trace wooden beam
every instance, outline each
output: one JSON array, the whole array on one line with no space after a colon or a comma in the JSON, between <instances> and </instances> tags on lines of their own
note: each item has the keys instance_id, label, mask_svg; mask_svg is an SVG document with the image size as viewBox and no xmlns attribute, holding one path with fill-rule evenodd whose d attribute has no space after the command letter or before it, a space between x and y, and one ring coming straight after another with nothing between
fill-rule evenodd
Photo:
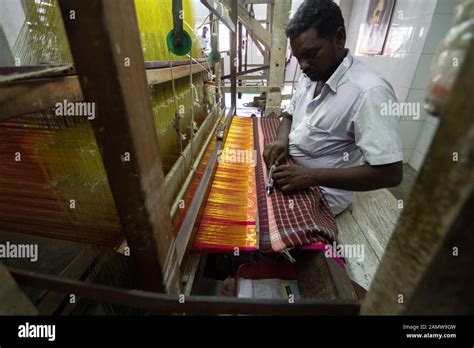
<instances>
[{"instance_id":1,"label":"wooden beam","mask_svg":"<svg viewBox=\"0 0 474 348\"><path fill-rule=\"evenodd\" d=\"M326 299L357 299L358 297L345 270L331 258L327 258L322 250L300 250L295 254L298 283L303 298Z\"/></svg>"},{"instance_id":2,"label":"wooden beam","mask_svg":"<svg viewBox=\"0 0 474 348\"><path fill-rule=\"evenodd\" d=\"M242 0L241 1L243 5L254 4L269 4L274 3L274 0Z\"/></svg>"},{"instance_id":3,"label":"wooden beam","mask_svg":"<svg viewBox=\"0 0 474 348\"><path fill-rule=\"evenodd\" d=\"M194 63L190 69L189 65L170 68L158 69L154 69L146 70L146 74L148 85L153 85L171 81L173 76L174 79L177 79L189 76L191 70L191 74L196 74L201 72L205 70L205 66L198 65Z\"/></svg>"},{"instance_id":4,"label":"wooden beam","mask_svg":"<svg viewBox=\"0 0 474 348\"><path fill-rule=\"evenodd\" d=\"M83 100L82 90L77 76L67 76L69 77L45 79L26 80L9 85L0 87L0 122L13 117L25 115L54 107L56 103L66 100L70 102L78 102Z\"/></svg>"},{"instance_id":5,"label":"wooden beam","mask_svg":"<svg viewBox=\"0 0 474 348\"><path fill-rule=\"evenodd\" d=\"M73 279L80 279L86 272L99 254L97 250L86 248L79 253L74 259L61 273L58 277ZM37 306L40 315L53 315L64 300L66 295L52 292L47 292L41 299Z\"/></svg>"},{"instance_id":6,"label":"wooden beam","mask_svg":"<svg viewBox=\"0 0 474 348\"><path fill-rule=\"evenodd\" d=\"M3 263L0 263L0 315L39 315L37 310L15 281Z\"/></svg>"},{"instance_id":7,"label":"wooden beam","mask_svg":"<svg viewBox=\"0 0 474 348\"><path fill-rule=\"evenodd\" d=\"M231 108L236 108L237 92L237 83L236 79L237 75L237 32L233 33L231 31L230 36L230 64L231 86ZM231 18L237 27L238 17L237 1L231 1Z\"/></svg>"},{"instance_id":8,"label":"wooden beam","mask_svg":"<svg viewBox=\"0 0 474 348\"><path fill-rule=\"evenodd\" d=\"M465 96L474 89L474 45L471 44L444 112L438 128L423 165L393 233L362 306L362 313L371 315L376 314L397 315L418 313L459 315L474 312L472 297L474 283L472 279L472 251L473 247L472 228L472 198L474 187L474 99Z\"/></svg>"},{"instance_id":9,"label":"wooden beam","mask_svg":"<svg viewBox=\"0 0 474 348\"><path fill-rule=\"evenodd\" d=\"M474 233L468 233L474 231L474 221L471 216L474 209L474 191L472 191L469 198L459 212L446 235L444 242L433 258L431 263L407 304L404 314L415 315L472 315L474 311L474 278L472 274L472 267L474 263ZM454 247L459 251L455 254Z\"/></svg>"},{"instance_id":10,"label":"wooden beam","mask_svg":"<svg viewBox=\"0 0 474 348\"><path fill-rule=\"evenodd\" d=\"M222 4L217 0L201 0L201 3L205 6L232 32L234 33L236 32L236 28L235 23L231 20L229 16L223 8Z\"/></svg>"},{"instance_id":11,"label":"wooden beam","mask_svg":"<svg viewBox=\"0 0 474 348\"><path fill-rule=\"evenodd\" d=\"M225 5L230 8L233 6L237 6L238 10L238 20L241 21L248 31L252 33L266 48L271 48L272 37L269 31L264 28L256 19L251 17L246 8L241 5L237 3L237 0L221 0Z\"/></svg>"},{"instance_id":12,"label":"wooden beam","mask_svg":"<svg viewBox=\"0 0 474 348\"><path fill-rule=\"evenodd\" d=\"M267 54L267 51L264 45L262 45L258 39L255 36L255 35L251 33L253 32L249 32L249 35L252 40L252 41L256 47L262 55L264 58Z\"/></svg>"},{"instance_id":13,"label":"wooden beam","mask_svg":"<svg viewBox=\"0 0 474 348\"><path fill-rule=\"evenodd\" d=\"M8 85L0 86L0 122L16 116L20 116L54 107L56 103L65 100L69 102L76 102L83 101L83 97L78 75L73 76L59 77L44 79L37 79L23 80ZM164 83L172 80L171 75L171 68L146 69L146 76L149 85ZM189 65L180 65L173 68L173 77L176 79L188 76L190 71ZM203 62L202 66L198 64L193 64L191 73L195 74L204 71L207 64Z\"/></svg>"},{"instance_id":14,"label":"wooden beam","mask_svg":"<svg viewBox=\"0 0 474 348\"><path fill-rule=\"evenodd\" d=\"M266 80L268 79L268 75L244 75L237 78L240 80Z\"/></svg>"},{"instance_id":15,"label":"wooden beam","mask_svg":"<svg viewBox=\"0 0 474 348\"><path fill-rule=\"evenodd\" d=\"M237 87L237 92L240 93L259 93L257 94L263 93L268 91L268 87L266 86L244 86L240 87ZM231 93L231 91L230 87L223 87L222 89L223 93Z\"/></svg>"},{"instance_id":16,"label":"wooden beam","mask_svg":"<svg viewBox=\"0 0 474 348\"><path fill-rule=\"evenodd\" d=\"M236 76L240 76L252 73L257 72L268 69L269 67L269 65L258 65L258 67L256 68L246 70L236 74L238 75ZM225 75L221 77L221 80L229 79L231 76L229 75Z\"/></svg>"},{"instance_id":17,"label":"wooden beam","mask_svg":"<svg viewBox=\"0 0 474 348\"><path fill-rule=\"evenodd\" d=\"M180 291L180 279L171 246L173 238L169 207L165 194L163 173L149 95L134 3L127 0L85 0L78 2L74 0L59 0L60 8L85 100L96 103L96 117L92 124L122 226L135 264L137 277L143 290L175 292ZM75 14L74 20L69 17L72 10Z\"/></svg>"},{"instance_id":18,"label":"wooden beam","mask_svg":"<svg viewBox=\"0 0 474 348\"><path fill-rule=\"evenodd\" d=\"M276 1L274 5L268 6L273 8L272 25L272 41L270 55L270 64L268 85L275 86L283 87L285 78L287 45L288 41L285 32L285 28L289 20L292 1L290 0L286 0L284 1ZM270 115L274 113L278 115L282 112L280 111L281 103L281 90L279 91L271 91L267 94L265 115Z\"/></svg>"},{"instance_id":19,"label":"wooden beam","mask_svg":"<svg viewBox=\"0 0 474 348\"><path fill-rule=\"evenodd\" d=\"M243 70L243 46L242 48L243 40L243 27L241 22L239 22L238 25L238 34L237 38L238 42L238 73L241 73ZM239 81L238 85L242 87L243 83L242 79L239 79ZM239 100L242 96L239 92L238 96Z\"/></svg>"},{"instance_id":20,"label":"wooden beam","mask_svg":"<svg viewBox=\"0 0 474 348\"><path fill-rule=\"evenodd\" d=\"M154 293L146 291L126 290L55 277L48 275L29 272L17 269L9 268L10 272L17 282L23 285L38 288L44 288L60 292L75 293L77 297L141 308L153 313L190 313L211 315L224 314L285 315L357 315L359 311L359 300L313 300L303 299L290 303L286 300L267 300L243 299L228 297L204 296L187 296L184 302L180 302L178 296Z\"/></svg>"}]
</instances>

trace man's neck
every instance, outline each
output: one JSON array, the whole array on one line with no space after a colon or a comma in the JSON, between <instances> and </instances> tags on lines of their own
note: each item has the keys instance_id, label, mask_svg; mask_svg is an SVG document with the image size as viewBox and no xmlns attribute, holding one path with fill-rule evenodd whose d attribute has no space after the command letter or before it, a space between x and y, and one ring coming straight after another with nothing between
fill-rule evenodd
<instances>
[{"instance_id":1,"label":"man's neck","mask_svg":"<svg viewBox=\"0 0 474 348\"><path fill-rule=\"evenodd\" d=\"M341 51L341 52L338 56L330 72L326 78L321 81L322 82L326 83L334 73L343 61L344 59L347 55L349 50L347 49L345 49Z\"/></svg>"}]
</instances>

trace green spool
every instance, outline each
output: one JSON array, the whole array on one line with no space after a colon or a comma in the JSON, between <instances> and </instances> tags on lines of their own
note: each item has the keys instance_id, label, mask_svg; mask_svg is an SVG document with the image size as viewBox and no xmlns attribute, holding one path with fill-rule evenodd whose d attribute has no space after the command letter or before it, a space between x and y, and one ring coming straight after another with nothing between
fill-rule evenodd
<instances>
[{"instance_id":1,"label":"green spool","mask_svg":"<svg viewBox=\"0 0 474 348\"><path fill-rule=\"evenodd\" d=\"M216 63L220 62L221 58L221 54L217 51L213 52L212 50L208 55L208 58L211 63L212 64L216 64Z\"/></svg>"},{"instance_id":2,"label":"green spool","mask_svg":"<svg viewBox=\"0 0 474 348\"><path fill-rule=\"evenodd\" d=\"M180 48L174 46L174 30L171 30L168 34L166 39L167 45L169 50L176 55L181 56L183 56L187 54L191 51L192 45L192 40L189 34L184 30L183 29L183 34L182 47L178 47Z\"/></svg>"}]
</instances>

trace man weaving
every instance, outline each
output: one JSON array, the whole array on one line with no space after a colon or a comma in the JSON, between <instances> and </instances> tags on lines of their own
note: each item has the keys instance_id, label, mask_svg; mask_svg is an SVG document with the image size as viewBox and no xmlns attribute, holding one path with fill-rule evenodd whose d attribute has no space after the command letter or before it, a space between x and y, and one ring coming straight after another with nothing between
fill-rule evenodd
<instances>
[{"instance_id":1,"label":"man weaving","mask_svg":"<svg viewBox=\"0 0 474 348\"><path fill-rule=\"evenodd\" d=\"M320 186L334 216L344 211L353 199L353 191L366 191L396 186L401 182L403 154L399 132L399 116L382 116L380 111L384 104L398 102L390 83L354 57L345 46L346 35L343 18L339 7L331 0L312 0L303 2L287 27L286 33L289 38L293 54L297 59L303 72L289 107L282 115L282 120L279 126L276 140L266 146L263 155L267 166L277 165L272 178L283 192L305 189L314 186ZM278 165L289 155L300 165Z\"/></svg>"}]
</instances>

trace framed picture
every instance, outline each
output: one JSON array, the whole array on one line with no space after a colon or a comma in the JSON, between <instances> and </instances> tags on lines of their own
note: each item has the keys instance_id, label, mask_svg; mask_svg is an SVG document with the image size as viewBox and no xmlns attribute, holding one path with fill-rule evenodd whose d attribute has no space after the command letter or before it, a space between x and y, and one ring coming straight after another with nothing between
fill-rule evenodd
<instances>
[{"instance_id":1,"label":"framed picture","mask_svg":"<svg viewBox=\"0 0 474 348\"><path fill-rule=\"evenodd\" d=\"M382 54L386 37L389 27L393 10L395 4L395 0L370 0L369 2L368 11L364 23L362 23L359 29L359 33L356 50L356 54L363 55L378 55Z\"/></svg>"}]
</instances>

